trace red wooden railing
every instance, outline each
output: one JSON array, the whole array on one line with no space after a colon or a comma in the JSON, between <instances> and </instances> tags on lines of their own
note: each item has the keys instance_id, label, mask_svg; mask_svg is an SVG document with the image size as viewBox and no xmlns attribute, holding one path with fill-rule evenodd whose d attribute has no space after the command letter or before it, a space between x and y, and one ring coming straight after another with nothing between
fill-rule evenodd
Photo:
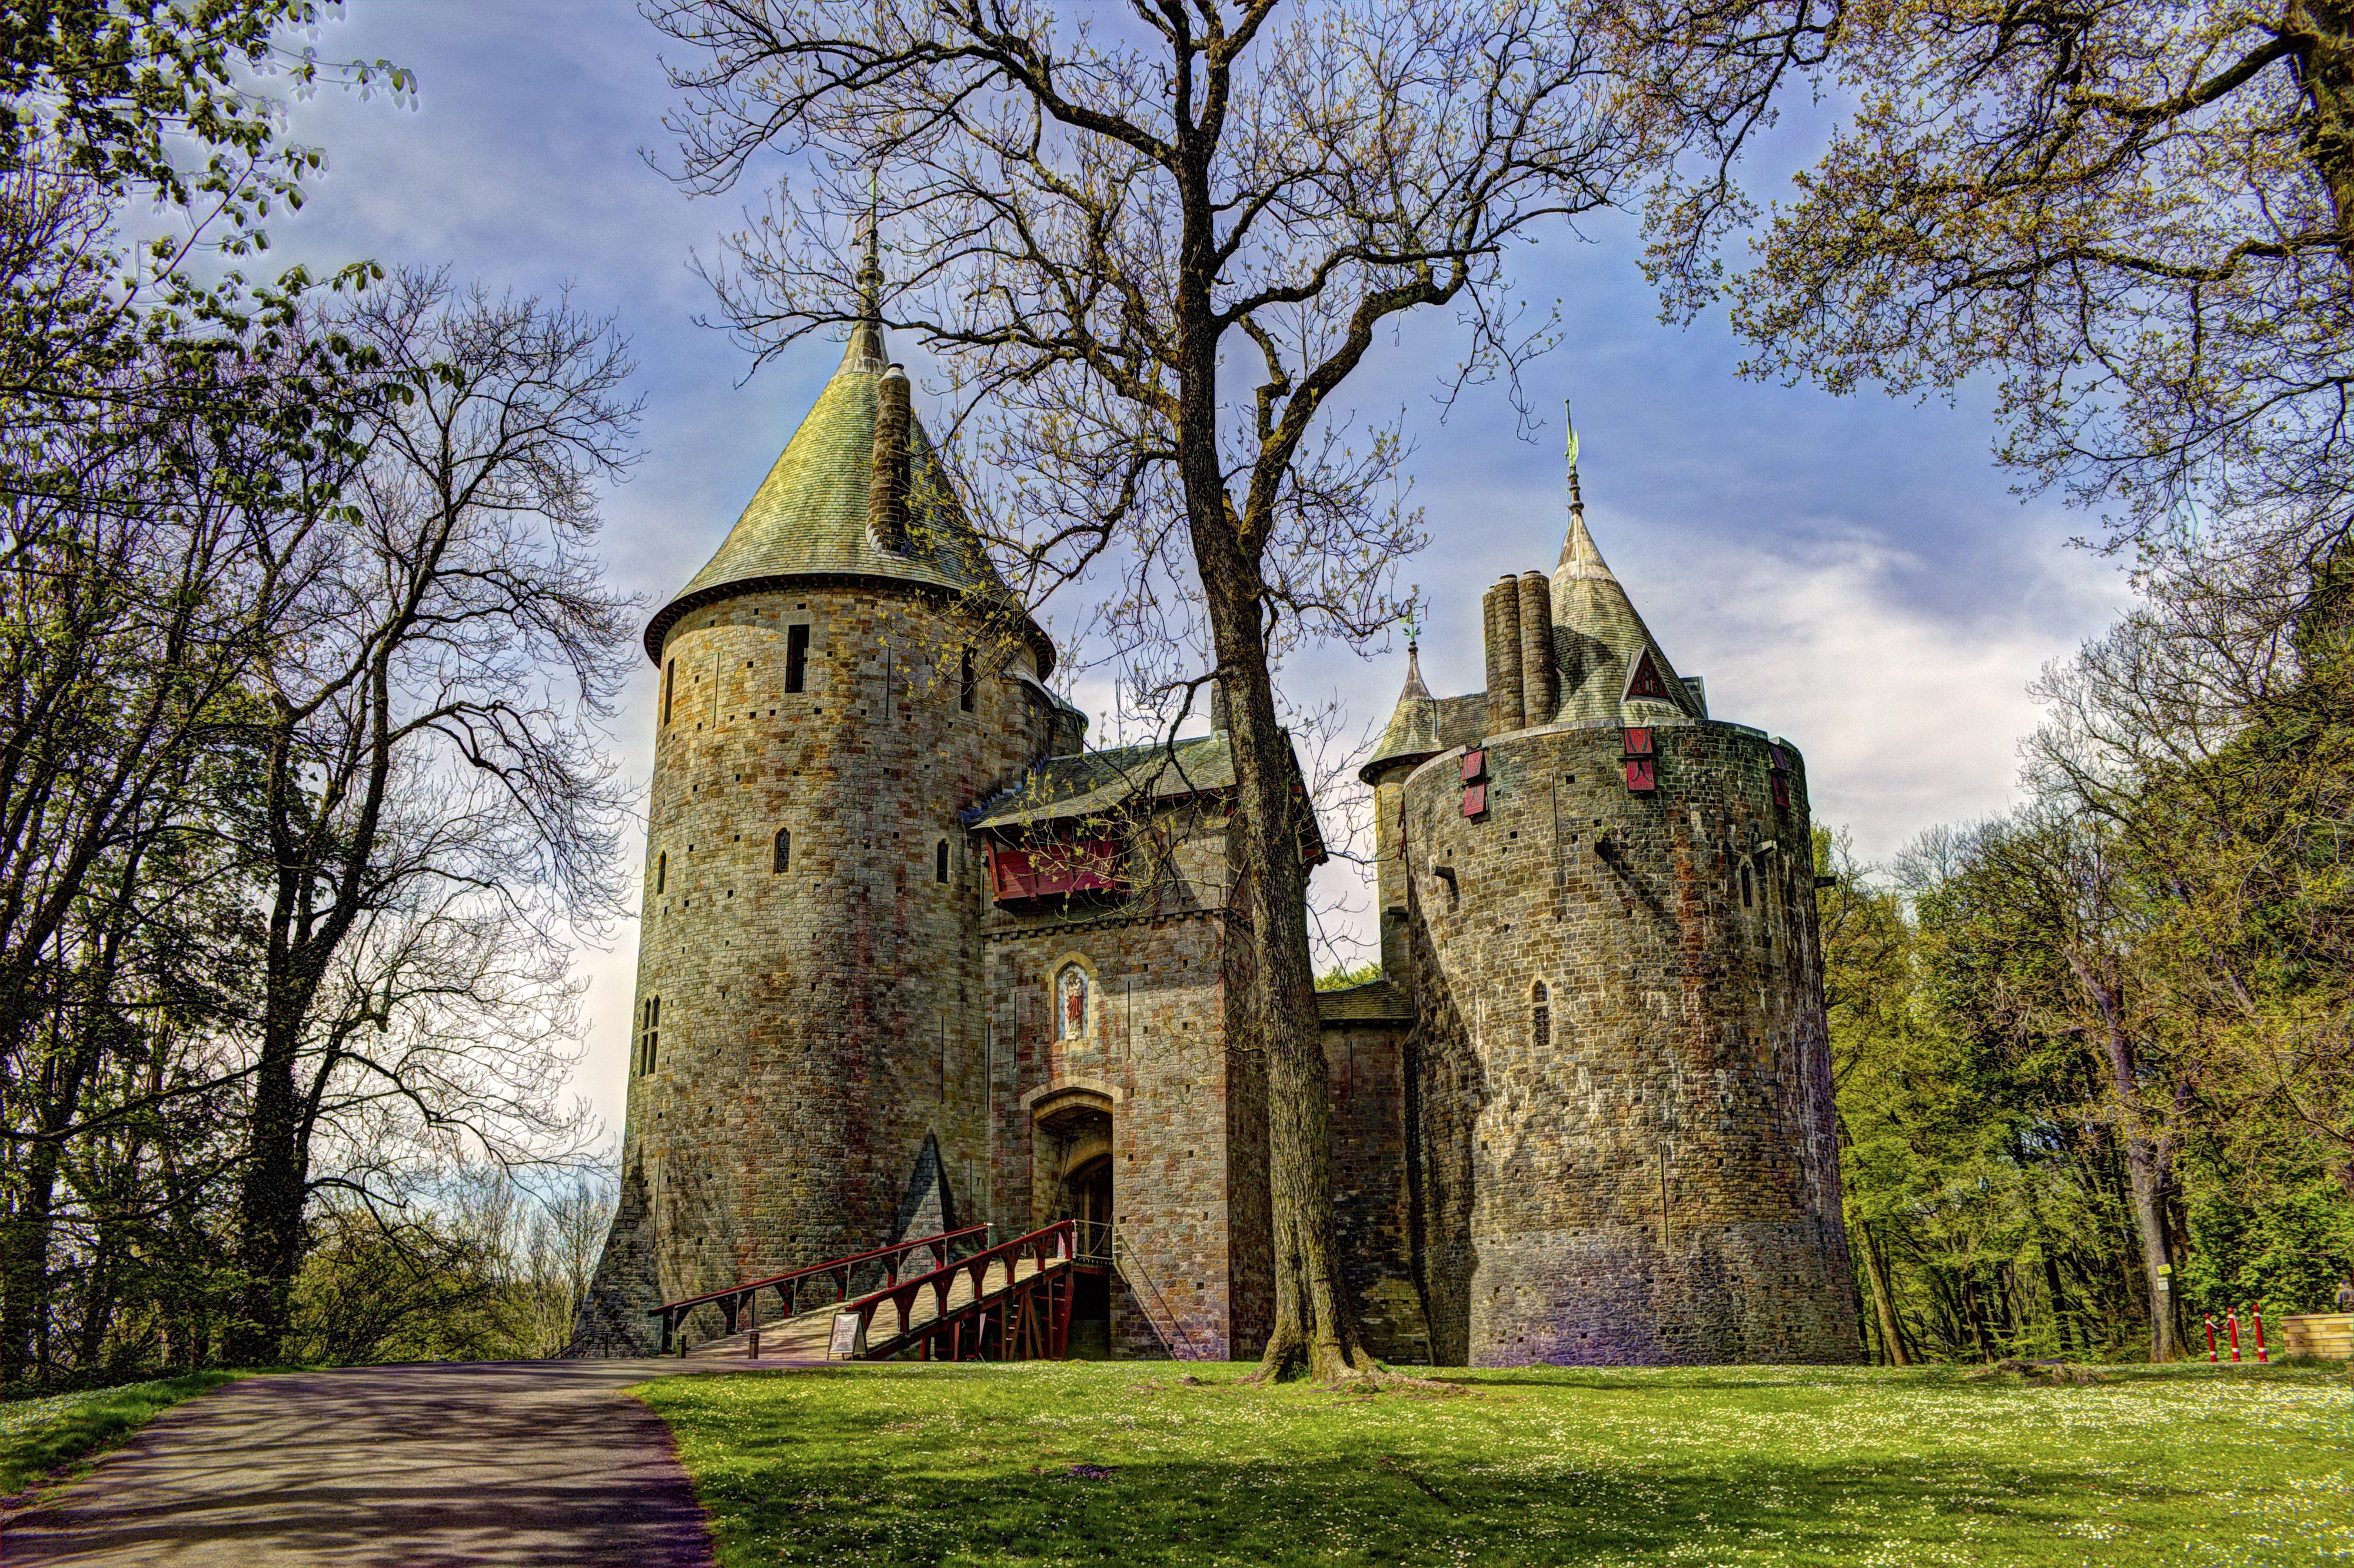
<instances>
[{"instance_id":1,"label":"red wooden railing","mask_svg":"<svg viewBox=\"0 0 2354 1568\"><path fill-rule=\"evenodd\" d=\"M1066 1220L954 1262L930 1273L843 1303L836 1317L856 1316L859 1345L852 1359L882 1360L914 1350L922 1360L1060 1359L1066 1355L1072 1296L1075 1222ZM927 1289L933 1293L934 1316L920 1324L908 1323L915 1306ZM951 1308L948 1298L958 1277L970 1276L973 1298ZM887 1336L876 1339L872 1332L876 1316L885 1305L893 1308L896 1325ZM1009 1282L993 1292L986 1290L989 1267L1002 1263ZM1026 1277L1016 1277L1021 1261L1034 1260L1039 1266Z\"/></svg>"},{"instance_id":2,"label":"red wooden railing","mask_svg":"<svg viewBox=\"0 0 2354 1568\"><path fill-rule=\"evenodd\" d=\"M848 1304L853 1273L873 1264L880 1266L885 1279L885 1291L898 1284L904 1263L913 1253L929 1250L934 1272L948 1265L952 1248L985 1236L991 1226L983 1224L906 1241L860 1254L827 1260L794 1271L667 1303L651 1312L662 1319L662 1353L669 1354L674 1335L679 1340L680 1354L686 1351L684 1336L678 1333L689 1314L699 1306L717 1305L726 1322L725 1333L734 1334L742 1327L758 1329L758 1292L773 1287L778 1293L785 1318L795 1316L799 1288L804 1282L824 1276L835 1281L835 1298ZM751 1315L748 1324L738 1324L748 1308Z\"/></svg>"}]
</instances>

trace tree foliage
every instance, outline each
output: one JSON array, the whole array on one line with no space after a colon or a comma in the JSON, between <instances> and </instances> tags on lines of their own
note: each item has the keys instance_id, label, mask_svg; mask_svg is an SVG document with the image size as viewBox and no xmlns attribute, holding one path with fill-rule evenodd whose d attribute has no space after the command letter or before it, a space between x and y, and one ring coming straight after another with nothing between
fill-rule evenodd
<instances>
[{"instance_id":1,"label":"tree foliage","mask_svg":"<svg viewBox=\"0 0 2354 1568\"><path fill-rule=\"evenodd\" d=\"M2342 16L2302 0L2253 8L2203 0L2129 0L2026 7L1981 0L1669 0L1648 13L1644 39L1675 46L1678 70L1739 86L1744 113L1707 122L1719 154L1656 207L1654 268L1673 313L1689 316L1727 286L1717 242L1761 215L1728 171L1778 99L1810 86L1842 110L1829 149L1753 233L1749 263L1729 281L1735 324L1755 345L1752 374L1817 380L1840 392L1874 382L1898 392L1951 389L1983 372L1999 388L2004 460L2109 511L2115 537L2162 540L2192 528L2323 546L2341 535L2354 447L2343 410L2354 343L2354 124L2348 121L2354 60Z\"/></svg>"}]
</instances>

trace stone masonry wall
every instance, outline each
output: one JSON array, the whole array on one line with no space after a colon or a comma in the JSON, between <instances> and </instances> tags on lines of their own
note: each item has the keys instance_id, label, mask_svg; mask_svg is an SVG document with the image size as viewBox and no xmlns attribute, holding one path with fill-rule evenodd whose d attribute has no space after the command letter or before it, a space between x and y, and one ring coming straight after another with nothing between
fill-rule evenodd
<instances>
[{"instance_id":1,"label":"stone masonry wall","mask_svg":"<svg viewBox=\"0 0 2354 1568\"><path fill-rule=\"evenodd\" d=\"M1124 898L1058 907L992 910L984 941L997 1087L992 1183L1001 1236L1048 1223L1061 1149L1033 1118L1067 1089L1109 1103L1114 1199L1121 1266L1111 1281L1111 1351L1123 1356L1218 1359L1256 1352L1266 1333L1264 1243L1264 1149L1254 1060L1230 1047L1227 911L1232 878L1222 809L1195 800L1157 810L1132 826L1140 885ZM1056 1038L1051 991L1065 965L1076 962L1091 976L1093 1004L1084 1040Z\"/></svg>"},{"instance_id":2,"label":"stone masonry wall","mask_svg":"<svg viewBox=\"0 0 2354 1568\"><path fill-rule=\"evenodd\" d=\"M1404 782L1401 842L1418 1026L1405 1070L1416 1109L1409 1209L1435 1359L1473 1364L1852 1361L1859 1346L1843 1231L1802 763L1787 747L1789 806L1773 804L1766 738L1734 725L1702 723L1659 728L1657 794L1626 789L1618 727L1543 726L1490 740L1487 813L1465 818L1458 752L1434 758Z\"/></svg>"},{"instance_id":3,"label":"stone masonry wall","mask_svg":"<svg viewBox=\"0 0 2354 1568\"><path fill-rule=\"evenodd\" d=\"M1048 709L1019 675L1033 673L1027 650L1009 650L944 606L886 585L841 582L746 593L689 614L667 635L648 842L623 1181L646 1197L619 1216L594 1289L601 1300L671 1299L890 1241L928 1138L936 1142L948 1190L934 1201L957 1224L981 1207L970 1189L986 1165L987 1092L979 929L984 906L983 874L957 811L1014 780L1046 750ZM789 627L811 628L804 691L785 691ZM975 710L960 706L961 652L976 651ZM659 1046L652 1072L642 1071L650 1001L659 998ZM778 830L791 832L788 869L771 869ZM949 882L935 881L937 845L949 848Z\"/></svg>"},{"instance_id":4,"label":"stone masonry wall","mask_svg":"<svg viewBox=\"0 0 2354 1568\"><path fill-rule=\"evenodd\" d=\"M1332 1172L1339 1243L1345 1275L1365 1346L1384 1361L1405 1364L1429 1363L1433 1348L1412 1265L1409 1191L1403 1175L1407 1129L1403 1021L1326 1018L1321 1033L1330 1075L1333 1128Z\"/></svg>"}]
</instances>

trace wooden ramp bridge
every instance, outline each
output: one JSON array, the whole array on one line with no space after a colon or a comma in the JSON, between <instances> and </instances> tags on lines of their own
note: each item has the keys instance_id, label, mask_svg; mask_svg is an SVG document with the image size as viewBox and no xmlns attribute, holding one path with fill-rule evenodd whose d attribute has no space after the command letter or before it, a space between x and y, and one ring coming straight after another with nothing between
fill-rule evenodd
<instances>
[{"instance_id":1,"label":"wooden ramp bridge","mask_svg":"<svg viewBox=\"0 0 2354 1568\"><path fill-rule=\"evenodd\" d=\"M1066 1357L1077 1257L1076 1222L1066 1220L1002 1244L989 1244L990 1225L965 1227L817 1264L659 1307L663 1352L695 1360L877 1361L901 1358L948 1361L1059 1359ZM715 1308L723 1326L717 1335L690 1342L689 1324L707 1320ZM853 1295L858 1281L880 1277L881 1286ZM764 1301L774 1315L763 1322Z\"/></svg>"}]
</instances>

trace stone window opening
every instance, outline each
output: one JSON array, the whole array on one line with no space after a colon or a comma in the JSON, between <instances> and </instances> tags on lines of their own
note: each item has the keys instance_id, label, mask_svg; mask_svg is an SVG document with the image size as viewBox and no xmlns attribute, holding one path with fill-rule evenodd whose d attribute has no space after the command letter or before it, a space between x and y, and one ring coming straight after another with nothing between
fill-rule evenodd
<instances>
[{"instance_id":1,"label":"stone window opening","mask_svg":"<svg viewBox=\"0 0 2354 1568\"><path fill-rule=\"evenodd\" d=\"M936 884L946 885L949 880L949 844L944 837L936 842L934 861L934 879Z\"/></svg>"},{"instance_id":2,"label":"stone window opening","mask_svg":"<svg viewBox=\"0 0 2354 1568\"><path fill-rule=\"evenodd\" d=\"M1744 865L1740 870L1739 877L1741 895L1743 906L1746 908L1754 906L1754 895L1752 872L1748 866Z\"/></svg>"},{"instance_id":3,"label":"stone window opening","mask_svg":"<svg viewBox=\"0 0 2354 1568\"><path fill-rule=\"evenodd\" d=\"M663 683L662 704L662 724L666 726L672 722L672 716L675 678L675 658L666 662Z\"/></svg>"},{"instance_id":4,"label":"stone window opening","mask_svg":"<svg viewBox=\"0 0 2354 1568\"><path fill-rule=\"evenodd\" d=\"M790 829L780 827L774 835L772 853L772 874L784 874L790 870L791 848Z\"/></svg>"},{"instance_id":5,"label":"stone window opening","mask_svg":"<svg viewBox=\"0 0 2354 1568\"><path fill-rule=\"evenodd\" d=\"M667 854L664 851L657 856L655 885L654 890L657 895L663 894L666 888Z\"/></svg>"},{"instance_id":6,"label":"stone window opening","mask_svg":"<svg viewBox=\"0 0 2354 1568\"><path fill-rule=\"evenodd\" d=\"M658 1054L660 1013L660 997L652 996L644 1000L642 1010L639 1070L642 1075L652 1074L655 1069Z\"/></svg>"},{"instance_id":7,"label":"stone window opening","mask_svg":"<svg viewBox=\"0 0 2354 1568\"><path fill-rule=\"evenodd\" d=\"M974 654L971 648L966 646L961 652L960 688L960 706L963 712L973 712L976 706L977 690Z\"/></svg>"},{"instance_id":8,"label":"stone window opening","mask_svg":"<svg viewBox=\"0 0 2354 1568\"><path fill-rule=\"evenodd\" d=\"M787 632L785 689L790 694L804 692L811 629L805 622L788 626Z\"/></svg>"},{"instance_id":9,"label":"stone window opening","mask_svg":"<svg viewBox=\"0 0 2354 1568\"><path fill-rule=\"evenodd\" d=\"M1540 1052L1549 1050L1552 1044L1548 986L1539 980L1532 986L1532 1040L1533 1047Z\"/></svg>"}]
</instances>

